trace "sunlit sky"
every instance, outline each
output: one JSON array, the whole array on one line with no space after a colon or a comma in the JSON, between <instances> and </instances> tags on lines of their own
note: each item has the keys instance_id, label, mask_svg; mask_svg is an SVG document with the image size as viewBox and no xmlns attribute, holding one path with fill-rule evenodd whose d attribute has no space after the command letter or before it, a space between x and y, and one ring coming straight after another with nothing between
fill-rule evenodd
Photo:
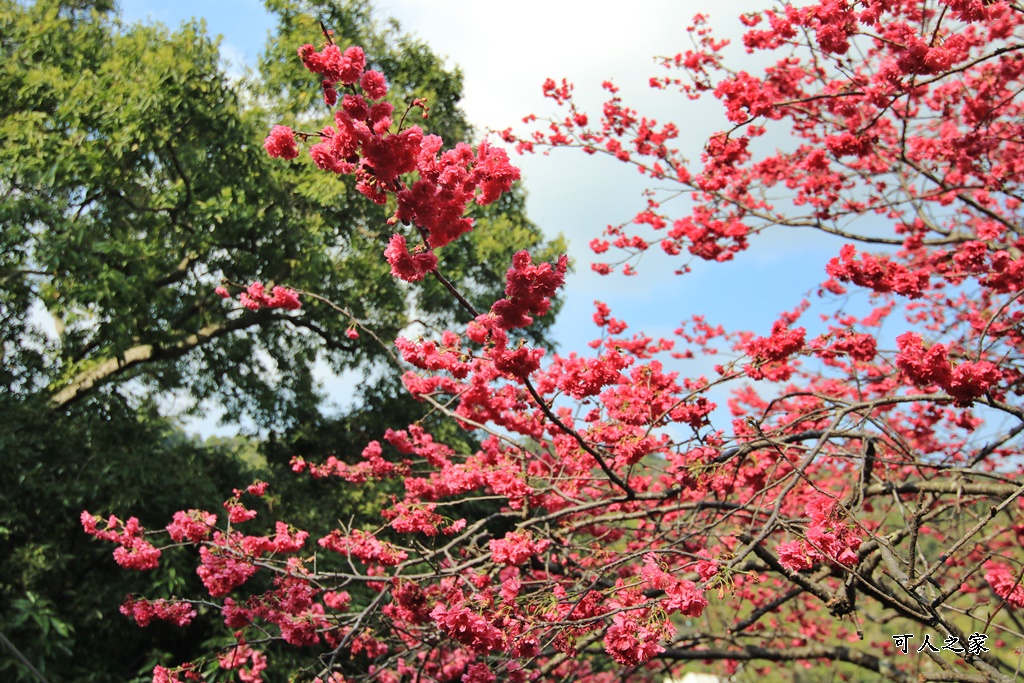
<instances>
[{"instance_id":1,"label":"sunlit sky","mask_svg":"<svg viewBox=\"0 0 1024 683\"><path fill-rule=\"evenodd\" d=\"M691 160L697 160L708 135L725 127L716 102L693 103L677 93L657 91L647 86L649 77L665 73L652 59L657 55L673 55L689 47L685 27L697 11L710 15L713 23L726 38L739 32L738 16L746 7L738 0L725 0L712 4L690 0L637 0L596 12L600 4L561 0L521 0L514 5L466 0L380 0L374 4L380 18L393 17L464 73L464 108L477 130L512 128L527 130L520 120L530 112L542 117L555 112L552 104L541 97L541 85L547 77L574 82L578 101L596 116L605 97L600 83L608 78L620 86L623 99L642 114L676 122L684 134L680 144ZM680 263L652 251L639 265L639 277L597 276L590 271L591 254L586 244L609 224L627 221L644 205L640 195L646 180L621 163L561 149L549 156L512 157L523 172L529 215L548 235L565 234L576 269L564 288L565 305L553 332L561 352L582 351L597 332L591 321L595 298L610 304L613 314L629 323L631 332L670 336L680 322L697 312L726 327L766 334L780 312L791 309L824 278L822 267L840 246L809 232L779 233L727 264L695 263L693 272L681 277L671 274ZM121 0L122 17L128 21L158 21L173 28L194 16L204 18L211 34L223 36L222 54L229 62L253 64L274 24L259 0ZM341 404L352 378L330 383L332 397ZM707 363L678 367L685 374L711 373ZM732 53L737 60L747 59L740 48Z\"/></svg>"}]
</instances>

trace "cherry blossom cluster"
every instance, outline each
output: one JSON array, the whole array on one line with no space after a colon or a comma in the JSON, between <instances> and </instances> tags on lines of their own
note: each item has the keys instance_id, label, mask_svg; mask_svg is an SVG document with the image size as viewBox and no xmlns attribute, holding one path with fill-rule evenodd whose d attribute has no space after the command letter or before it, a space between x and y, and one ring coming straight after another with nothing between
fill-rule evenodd
<instances>
[{"instance_id":1,"label":"cherry blossom cluster","mask_svg":"<svg viewBox=\"0 0 1024 683\"><path fill-rule=\"evenodd\" d=\"M240 643L226 653L221 655L218 660L221 668L225 670L236 670L237 679L243 683L259 683L263 680L261 673L267 668L267 660L265 655L243 643Z\"/></svg>"},{"instance_id":2,"label":"cherry blossom cluster","mask_svg":"<svg viewBox=\"0 0 1024 683\"><path fill-rule=\"evenodd\" d=\"M549 311L551 299L559 287L564 284L568 261L565 255L561 256L554 267L547 263L534 265L529 252L521 251L513 255L512 266L508 270L506 276L506 297L494 303L490 311L495 318L494 325L503 330L509 330L529 326L533 321L532 315L543 316Z\"/></svg>"},{"instance_id":3,"label":"cherry blossom cluster","mask_svg":"<svg viewBox=\"0 0 1024 683\"><path fill-rule=\"evenodd\" d=\"M547 538L539 541L533 541L529 533L510 532L501 539L492 539L489 543L491 554L495 562L510 565L522 565L532 557L541 553L551 544Z\"/></svg>"},{"instance_id":4,"label":"cherry blossom cluster","mask_svg":"<svg viewBox=\"0 0 1024 683\"><path fill-rule=\"evenodd\" d=\"M910 381L921 387L937 385L953 397L958 405L968 406L976 399L996 389L1003 375L994 363L987 361L966 361L958 364L954 367L948 356L945 346L941 344L935 344L929 350L924 348L922 338L914 332L907 332L897 338L900 352L896 357L896 363Z\"/></svg>"},{"instance_id":5,"label":"cherry blossom cluster","mask_svg":"<svg viewBox=\"0 0 1024 683\"><path fill-rule=\"evenodd\" d=\"M244 308L255 311L263 308L293 310L301 309L301 304L295 291L282 286L274 286L270 294L266 293L265 286L259 282L253 282L239 296L239 302ZM224 299L231 299L231 294L227 287L221 286L214 291Z\"/></svg>"},{"instance_id":6,"label":"cherry blossom cluster","mask_svg":"<svg viewBox=\"0 0 1024 683\"><path fill-rule=\"evenodd\" d=\"M431 612L430 616L442 631L455 640L464 645L472 652L479 654L486 654L503 648L505 637L489 620L476 613L466 605L466 601L456 598L454 606L446 606L439 602Z\"/></svg>"},{"instance_id":7,"label":"cherry blossom cluster","mask_svg":"<svg viewBox=\"0 0 1024 683\"><path fill-rule=\"evenodd\" d=\"M509 190L520 175L503 149L482 142L475 148L461 141L446 151L441 137L427 134L418 126L402 127L393 120L394 105L386 99L388 91L385 75L368 68L363 49L355 45L343 50L331 42L320 51L308 44L298 49L305 68L322 77L325 102L336 109L333 126L327 126L315 135L302 134L305 138L318 137L321 141L309 147L310 156L319 168L333 173L355 176L357 190L376 203L383 204L391 194L397 202L392 222L415 226L424 242L409 249L406 235L394 233L384 254L396 278L415 283L437 267L436 251L473 229L473 219L466 215L469 204L487 205ZM294 132L286 126L275 126L263 144L269 155L291 160L299 156ZM405 183L401 176L416 173L416 179ZM339 99L337 89L339 85L350 90ZM424 108L426 104L418 100L411 105Z\"/></svg>"},{"instance_id":8,"label":"cherry blossom cluster","mask_svg":"<svg viewBox=\"0 0 1024 683\"><path fill-rule=\"evenodd\" d=\"M101 540L117 543L118 547L114 552L114 559L123 568L138 570L151 570L158 566L161 551L143 538L144 531L137 518L133 517L124 522L113 516L106 519L104 528L98 527L103 520L83 510L80 520L85 532Z\"/></svg>"},{"instance_id":9,"label":"cherry blossom cluster","mask_svg":"<svg viewBox=\"0 0 1024 683\"><path fill-rule=\"evenodd\" d=\"M198 614L190 603L169 601L161 599L152 601L130 597L120 607L121 613L135 620L139 626L146 627L155 620L166 621L180 627L188 626Z\"/></svg>"},{"instance_id":10,"label":"cherry blossom cluster","mask_svg":"<svg viewBox=\"0 0 1024 683\"><path fill-rule=\"evenodd\" d=\"M781 566L794 571L799 571L812 568L822 561L830 561L845 565L855 565L858 560L856 552L862 542L861 537L847 525L841 522L836 501L830 497L818 495L807 504L806 509L810 522L804 533L804 538L779 544L776 550Z\"/></svg>"},{"instance_id":11,"label":"cherry blossom cluster","mask_svg":"<svg viewBox=\"0 0 1024 683\"><path fill-rule=\"evenodd\" d=\"M1019 572L1015 574L1006 564L995 561L987 561L983 568L987 570L984 576L985 580L991 585L996 594L1002 598L1009 604L1017 608L1024 608L1024 588L1021 584L1022 577Z\"/></svg>"}]
</instances>

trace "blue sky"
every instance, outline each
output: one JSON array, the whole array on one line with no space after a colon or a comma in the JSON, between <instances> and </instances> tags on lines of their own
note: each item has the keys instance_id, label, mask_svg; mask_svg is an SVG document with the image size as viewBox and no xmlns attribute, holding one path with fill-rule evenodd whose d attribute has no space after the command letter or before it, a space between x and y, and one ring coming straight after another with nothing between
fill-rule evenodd
<instances>
[{"instance_id":1,"label":"blue sky","mask_svg":"<svg viewBox=\"0 0 1024 683\"><path fill-rule=\"evenodd\" d=\"M465 79L464 109L478 130L520 127L523 115L554 113L541 96L541 83L548 77L575 82L578 101L596 115L605 96L599 84L609 78L622 88L624 102L661 121L675 121L683 132L682 147L691 159L698 159L706 137L726 126L714 102L693 103L676 94L651 90L647 79L662 72L652 58L687 49L685 27L695 12L712 12L712 22L726 37L739 31L737 17L746 7L739 0L723 0L710 9L705 1L632 0L629 11L581 11L583 3L521 0L511 12L506 4L463 0L381 0L375 4L380 17L397 17L404 30L416 34L463 71ZM671 274L679 264L658 252L644 257L638 277L597 276L590 272L591 255L586 244L608 224L627 221L644 205L640 194L646 180L624 165L562 149L550 155L513 158L523 170L530 217L549 234L566 234L577 269L565 288L566 304L554 330L563 352L588 350L585 343L597 334L591 320L595 298L610 304L613 314L629 323L631 331L670 336L680 321L697 312L731 329L747 329L765 335L780 312L791 309L823 279L824 262L838 251L839 243L806 230L782 232L755 241L755 247L729 264L695 262L693 272L681 277ZM259 0L121 0L122 15L126 21L158 21L173 27L193 17L203 17L211 34L223 35L222 53L230 62L254 62L273 24ZM340 402L352 378L330 383ZM698 367L680 366L684 374L710 373L707 363Z\"/></svg>"}]
</instances>

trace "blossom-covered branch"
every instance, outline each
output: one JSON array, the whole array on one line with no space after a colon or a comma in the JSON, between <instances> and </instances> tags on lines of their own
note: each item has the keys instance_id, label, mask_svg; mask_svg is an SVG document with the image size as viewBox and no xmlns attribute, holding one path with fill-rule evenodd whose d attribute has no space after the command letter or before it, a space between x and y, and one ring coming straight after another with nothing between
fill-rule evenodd
<instances>
[{"instance_id":1,"label":"blossom-covered branch","mask_svg":"<svg viewBox=\"0 0 1024 683\"><path fill-rule=\"evenodd\" d=\"M419 339L380 340L404 365L407 392L472 436L464 441L442 438L419 422L385 430L354 455L303 454L291 462L295 473L395 491L374 524L339 524L318 539L277 519L272 532L252 533L261 483L234 492L221 515L192 509L175 516L163 545L132 519L82 517L88 533L117 545L114 558L128 568L153 570L170 545L194 546L205 597L233 635L231 646L208 659L154 672L157 680L179 680L220 666L255 681L269 663L260 643L276 638L309 651L309 678L339 681L652 680L700 659L731 675L744 666L766 675L774 662L845 663L893 680L1012 681L1024 598L1024 510L1020 493L1023 384L1021 184L1024 10L1014 4L973 0L820 2L743 14L745 48L778 57L759 76L726 67L720 42L699 16L690 31L693 48L663 62L680 74L652 80L653 87L721 100L732 128L710 138L697 169L670 146L680 129L648 119L623 104L613 84L598 126L574 105L570 84L545 83L545 93L567 113L531 135L504 134L522 149L569 146L612 155L694 200L678 217L653 198L632 221L591 242L595 253L623 250L625 264L656 242L670 255L721 261L739 257L763 231L803 225L838 236L834 257L822 264L818 303L832 308L819 324L805 317L810 301L797 302L766 331L730 331L694 315L664 339L626 333L629 324L595 301L593 354L548 355L516 335L543 315L566 276L567 259L538 264L523 250L506 271L506 295L481 313L441 274L447 246L473 229L472 206L494 202L519 176L503 149L484 143L450 145L394 118L385 76L369 68L360 48L302 46L299 58L318 76L335 120L315 135L275 128L265 142L269 154L294 160L302 141L321 170L353 177L360 192L391 209L393 233L382 253L394 276L414 287L432 273L472 319L464 326ZM132 597L123 609L139 621L189 622L198 600ZM294 309L297 296L251 284L240 305ZM753 141L780 126L797 141L788 150L758 156ZM844 301L854 290L866 293L871 310L850 314ZM685 370L700 355L713 359L711 377Z\"/></svg>"}]
</instances>

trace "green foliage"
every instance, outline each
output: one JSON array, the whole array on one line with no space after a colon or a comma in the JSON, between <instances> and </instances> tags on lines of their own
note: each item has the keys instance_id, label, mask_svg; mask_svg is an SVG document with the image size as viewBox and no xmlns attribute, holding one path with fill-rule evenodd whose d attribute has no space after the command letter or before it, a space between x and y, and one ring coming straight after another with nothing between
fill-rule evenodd
<instances>
[{"instance_id":1,"label":"green foliage","mask_svg":"<svg viewBox=\"0 0 1024 683\"><path fill-rule=\"evenodd\" d=\"M4 491L0 513L0 630L54 683L58 681L122 681L132 679L151 659L167 657L167 649L187 652L208 635L202 627L180 631L161 627L140 628L117 612L127 593L146 591L153 598L184 594L200 587L193 571L171 555L154 594L153 577L121 570L112 560L110 548L83 535L78 519L82 509L105 514L124 511L139 517L143 524L162 527L181 506L214 509L227 491L254 476L229 450L218 446L201 446L156 413L152 406L135 404L119 398L103 401L90 399L82 412L55 422L42 406L7 396L0 403L6 418L0 430L0 451L5 454L5 467L0 468L0 490ZM0 679L29 680L27 671L12 658L0 657Z\"/></svg>"}]
</instances>

